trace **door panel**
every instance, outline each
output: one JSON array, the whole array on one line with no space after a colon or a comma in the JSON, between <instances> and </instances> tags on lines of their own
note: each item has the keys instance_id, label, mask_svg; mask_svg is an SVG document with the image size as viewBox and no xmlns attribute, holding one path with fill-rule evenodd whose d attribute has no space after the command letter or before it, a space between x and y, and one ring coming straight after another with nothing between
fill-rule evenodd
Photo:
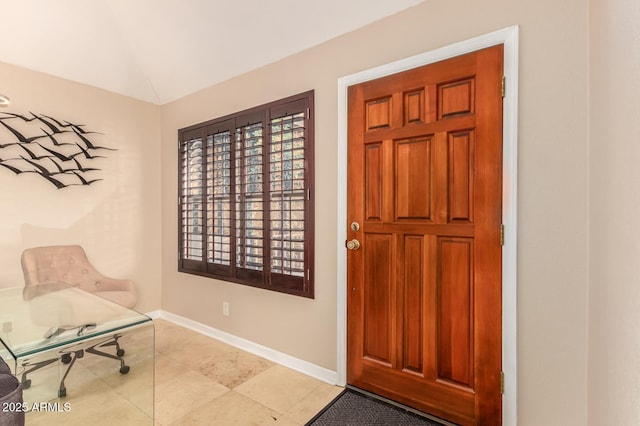
<instances>
[{"instance_id":1,"label":"door panel","mask_svg":"<svg viewBox=\"0 0 640 426\"><path fill-rule=\"evenodd\" d=\"M473 390L473 295L473 240L469 238L439 238L438 262L439 278L437 282L439 335L438 340L438 378L464 386Z\"/></svg>"},{"instance_id":2,"label":"door panel","mask_svg":"<svg viewBox=\"0 0 640 426\"><path fill-rule=\"evenodd\" d=\"M395 182L395 204L396 220L409 219L429 220L431 213L431 154L432 136L398 141L395 144L395 162L394 173L396 177Z\"/></svg>"},{"instance_id":3,"label":"door panel","mask_svg":"<svg viewBox=\"0 0 640 426\"><path fill-rule=\"evenodd\" d=\"M364 328L366 333L364 337L364 357L380 362L386 365L391 365L392 358L391 353L391 337L393 333L392 325L392 307L389 303L392 299L392 265L393 261L391 253L392 247L391 236L382 234L368 234L365 239L365 252L366 266L364 279L365 285L364 290Z\"/></svg>"},{"instance_id":4,"label":"door panel","mask_svg":"<svg viewBox=\"0 0 640 426\"><path fill-rule=\"evenodd\" d=\"M425 257L425 237L420 235L405 235L403 247L404 251L402 255L404 276L399 281L401 286L400 290L403 294L399 295L403 305L400 307L402 314L402 344L399 359L402 359L401 370L420 376L424 376L424 322L423 318L425 310L424 305L425 296L423 283L424 279Z\"/></svg>"},{"instance_id":5,"label":"door panel","mask_svg":"<svg viewBox=\"0 0 640 426\"><path fill-rule=\"evenodd\" d=\"M471 129L448 134L449 168L448 183L449 209L448 216L450 221L473 222L473 185L474 163L474 133Z\"/></svg>"},{"instance_id":6,"label":"door panel","mask_svg":"<svg viewBox=\"0 0 640 426\"><path fill-rule=\"evenodd\" d=\"M463 114L470 114L474 113L475 99L475 78L467 78L460 80L438 85L439 98L438 119L447 118Z\"/></svg>"},{"instance_id":7,"label":"door panel","mask_svg":"<svg viewBox=\"0 0 640 426\"><path fill-rule=\"evenodd\" d=\"M366 177L365 186L366 208L366 216L367 220L382 220L382 180L382 145L378 143L366 145Z\"/></svg>"},{"instance_id":8,"label":"door panel","mask_svg":"<svg viewBox=\"0 0 640 426\"><path fill-rule=\"evenodd\" d=\"M390 96L385 98L368 101L366 107L366 130L373 130L385 128L389 128L391 125L392 100Z\"/></svg>"},{"instance_id":9,"label":"door panel","mask_svg":"<svg viewBox=\"0 0 640 426\"><path fill-rule=\"evenodd\" d=\"M362 244L348 251L347 382L461 424L501 424L500 374L501 366L501 248L500 243L502 168L502 101L500 93L503 49L497 46L354 86L349 88L348 159L348 223L355 221L361 225L358 231L348 230L349 239L358 239Z\"/></svg>"}]
</instances>

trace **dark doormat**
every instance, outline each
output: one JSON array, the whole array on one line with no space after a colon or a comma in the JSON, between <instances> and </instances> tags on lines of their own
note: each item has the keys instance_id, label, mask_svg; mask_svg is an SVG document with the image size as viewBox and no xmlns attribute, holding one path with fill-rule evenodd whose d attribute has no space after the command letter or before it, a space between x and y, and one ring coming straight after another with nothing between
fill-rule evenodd
<instances>
[{"instance_id":1,"label":"dark doormat","mask_svg":"<svg viewBox=\"0 0 640 426\"><path fill-rule=\"evenodd\" d=\"M329 425L352 426L364 425L371 426L378 425L382 426L393 425L412 425L443 426L449 423L440 423L403 408L400 404L391 404L373 396L368 395L352 387L348 387L319 413L306 424L306 426L322 426Z\"/></svg>"}]
</instances>

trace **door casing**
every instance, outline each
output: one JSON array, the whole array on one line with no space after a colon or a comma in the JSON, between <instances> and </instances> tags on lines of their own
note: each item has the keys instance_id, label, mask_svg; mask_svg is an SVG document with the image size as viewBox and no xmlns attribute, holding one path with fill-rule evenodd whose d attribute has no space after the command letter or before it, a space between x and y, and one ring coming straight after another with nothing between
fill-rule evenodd
<instances>
[{"instance_id":1,"label":"door casing","mask_svg":"<svg viewBox=\"0 0 640 426\"><path fill-rule=\"evenodd\" d=\"M381 66L343 77L338 80L338 177L337 280L337 384L343 387L346 383L346 323L347 313L346 300L347 290L346 286L347 278L346 255L344 243L347 238L347 125L348 120L347 91L349 86L464 54L488 47L500 44L504 45L505 96L503 102L503 221L505 229L502 274L503 279L502 296L503 313L502 324L502 357L504 377L503 412L503 425L517 425L517 325L517 281L517 127L518 87L518 51L519 29L517 25L510 27Z\"/></svg>"}]
</instances>

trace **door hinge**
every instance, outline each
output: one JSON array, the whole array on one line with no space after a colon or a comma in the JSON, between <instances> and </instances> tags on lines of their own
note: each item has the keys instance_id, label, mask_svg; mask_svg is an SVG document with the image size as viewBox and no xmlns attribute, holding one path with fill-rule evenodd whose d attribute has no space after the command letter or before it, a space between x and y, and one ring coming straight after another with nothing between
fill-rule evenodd
<instances>
[{"instance_id":1,"label":"door hinge","mask_svg":"<svg viewBox=\"0 0 640 426\"><path fill-rule=\"evenodd\" d=\"M504 98L506 93L506 76L502 76L501 87L501 97Z\"/></svg>"},{"instance_id":2,"label":"door hinge","mask_svg":"<svg viewBox=\"0 0 640 426\"><path fill-rule=\"evenodd\" d=\"M502 370L500 373L500 393L503 394L504 394L504 373Z\"/></svg>"},{"instance_id":3,"label":"door hinge","mask_svg":"<svg viewBox=\"0 0 640 426\"><path fill-rule=\"evenodd\" d=\"M505 229L504 224L501 224L500 227L500 245L503 246L504 246L505 240Z\"/></svg>"}]
</instances>

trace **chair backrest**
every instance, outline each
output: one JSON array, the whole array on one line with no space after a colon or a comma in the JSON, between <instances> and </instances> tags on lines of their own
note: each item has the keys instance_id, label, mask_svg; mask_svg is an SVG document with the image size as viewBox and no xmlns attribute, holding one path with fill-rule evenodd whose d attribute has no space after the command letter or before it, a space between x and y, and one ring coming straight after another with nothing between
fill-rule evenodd
<instances>
[{"instance_id":1,"label":"chair backrest","mask_svg":"<svg viewBox=\"0 0 640 426\"><path fill-rule=\"evenodd\" d=\"M95 291L95 283L99 274L90 263L83 248L78 245L69 245L67 246L51 246L30 248L25 250L22 255L21 262L26 286L55 282L64 282L81 288L88 291Z\"/></svg>"}]
</instances>

